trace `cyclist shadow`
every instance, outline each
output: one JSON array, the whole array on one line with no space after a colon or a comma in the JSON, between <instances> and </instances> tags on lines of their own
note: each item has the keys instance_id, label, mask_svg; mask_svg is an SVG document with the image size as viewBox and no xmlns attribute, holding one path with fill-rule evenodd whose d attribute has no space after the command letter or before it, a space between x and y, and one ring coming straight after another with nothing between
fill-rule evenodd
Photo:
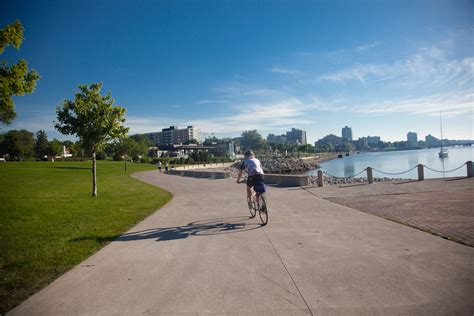
<instances>
[{"instance_id":1,"label":"cyclist shadow","mask_svg":"<svg viewBox=\"0 0 474 316\"><path fill-rule=\"evenodd\" d=\"M112 241L130 241L148 239L156 239L156 241L166 241L184 239L193 236L202 236L217 235L244 232L260 228L262 225L248 221L252 218L245 216L241 216L239 217L234 217L220 218L200 221L192 222L182 226L169 227L149 229L127 233L121 235L106 237L83 237L74 239L69 241L75 242L92 239L99 242Z\"/></svg>"}]
</instances>

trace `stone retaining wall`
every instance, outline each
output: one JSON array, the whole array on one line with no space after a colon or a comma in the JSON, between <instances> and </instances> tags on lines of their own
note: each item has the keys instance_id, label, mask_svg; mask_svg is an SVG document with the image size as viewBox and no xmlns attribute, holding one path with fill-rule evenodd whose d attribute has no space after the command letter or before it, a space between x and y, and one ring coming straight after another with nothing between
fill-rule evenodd
<instances>
[{"instance_id":1,"label":"stone retaining wall","mask_svg":"<svg viewBox=\"0 0 474 316\"><path fill-rule=\"evenodd\" d=\"M292 175L272 174L264 174L264 182L267 184L274 184L282 186L290 187L294 187L307 186L309 185L308 177L303 175Z\"/></svg>"},{"instance_id":2,"label":"stone retaining wall","mask_svg":"<svg viewBox=\"0 0 474 316\"><path fill-rule=\"evenodd\" d=\"M168 174L184 176L189 177L201 178L218 179L223 179L230 178L230 173L228 172L222 171L218 171L196 170L180 170L174 169L168 171Z\"/></svg>"}]
</instances>

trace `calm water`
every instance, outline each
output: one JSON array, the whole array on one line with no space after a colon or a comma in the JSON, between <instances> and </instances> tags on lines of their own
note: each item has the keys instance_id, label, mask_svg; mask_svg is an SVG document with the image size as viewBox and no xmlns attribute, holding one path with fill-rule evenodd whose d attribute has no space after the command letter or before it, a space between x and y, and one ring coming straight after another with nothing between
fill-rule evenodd
<instances>
[{"instance_id":1,"label":"calm water","mask_svg":"<svg viewBox=\"0 0 474 316\"><path fill-rule=\"evenodd\" d=\"M389 152L362 153L350 156L325 162L321 164L321 170L335 176L346 177L351 176L361 171L367 167L371 167L387 173L395 173L407 171L419 164L422 164L438 171L448 171L456 168L468 161L474 161L474 147L457 147L455 148L449 147L449 157L442 159L438 157L439 148ZM442 174L425 169L425 178L436 178L462 176L467 176L466 166L456 171ZM398 178L417 179L417 169L410 172L399 175L385 175L374 170L374 177L389 177ZM306 173L310 175L316 175L318 170L313 170ZM366 177L366 172L363 172L359 177Z\"/></svg>"}]
</instances>

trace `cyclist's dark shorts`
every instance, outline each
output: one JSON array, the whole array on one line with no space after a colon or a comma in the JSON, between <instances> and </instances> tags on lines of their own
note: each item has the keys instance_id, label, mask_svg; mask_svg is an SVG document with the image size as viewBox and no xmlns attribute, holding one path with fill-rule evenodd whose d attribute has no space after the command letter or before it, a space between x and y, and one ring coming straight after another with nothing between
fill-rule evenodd
<instances>
[{"instance_id":1,"label":"cyclist's dark shorts","mask_svg":"<svg viewBox=\"0 0 474 316\"><path fill-rule=\"evenodd\" d=\"M257 175L248 177L247 180L247 186L252 187L254 187L262 182L263 182L263 176L260 174Z\"/></svg>"}]
</instances>

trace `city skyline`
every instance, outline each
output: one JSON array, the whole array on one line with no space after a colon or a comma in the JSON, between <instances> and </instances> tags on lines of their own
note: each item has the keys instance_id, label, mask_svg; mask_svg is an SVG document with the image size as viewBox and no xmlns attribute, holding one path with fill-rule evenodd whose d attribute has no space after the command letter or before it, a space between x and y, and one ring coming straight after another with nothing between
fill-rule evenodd
<instances>
[{"instance_id":1,"label":"city skyline","mask_svg":"<svg viewBox=\"0 0 474 316\"><path fill-rule=\"evenodd\" d=\"M102 1L94 4L94 10L89 10L93 3L60 1L53 3L34 1L22 2L6 1L0 13L2 27L19 19L25 27L25 39L19 51L8 47L2 56L10 64L24 57L41 76L34 94L14 98L18 115L12 125L0 125L2 133L10 129L45 130L50 138L69 139L54 130L55 108L65 99L72 99L79 83L104 82L103 93L111 92L117 103L128 109L126 126L131 127L130 134L156 132L169 126L197 126L203 133L223 137L237 137L245 130L257 129L260 134L280 134L294 127L307 131L308 144L329 134L340 135L341 127L352 126L354 139L371 135L378 135L385 141L404 141L407 132L414 130L422 140L427 134L439 138L439 110L443 111L443 137L449 139L473 139L474 47L471 35L474 27L474 5L471 1L361 2L244 2L184 2L166 1L154 2Z\"/></svg>"}]
</instances>

